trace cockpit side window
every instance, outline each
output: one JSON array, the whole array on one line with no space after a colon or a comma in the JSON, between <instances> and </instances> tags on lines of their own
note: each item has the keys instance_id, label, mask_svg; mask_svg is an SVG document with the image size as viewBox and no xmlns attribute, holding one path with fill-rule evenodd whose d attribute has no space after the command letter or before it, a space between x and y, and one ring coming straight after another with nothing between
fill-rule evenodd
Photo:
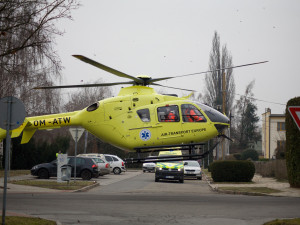
<instances>
[{"instance_id":1,"label":"cockpit side window","mask_svg":"<svg viewBox=\"0 0 300 225\"><path fill-rule=\"evenodd\" d=\"M179 122L180 120L179 114L179 110L177 105L169 105L171 106L158 107L157 109L158 121L161 122Z\"/></svg>"},{"instance_id":2,"label":"cockpit side window","mask_svg":"<svg viewBox=\"0 0 300 225\"><path fill-rule=\"evenodd\" d=\"M206 120L202 113L193 105L189 104L182 104L181 107L182 114L182 118L184 122L206 122Z\"/></svg>"},{"instance_id":3,"label":"cockpit side window","mask_svg":"<svg viewBox=\"0 0 300 225\"><path fill-rule=\"evenodd\" d=\"M150 122L150 113L148 108L145 109L137 110L137 113L140 118L143 122Z\"/></svg>"}]
</instances>

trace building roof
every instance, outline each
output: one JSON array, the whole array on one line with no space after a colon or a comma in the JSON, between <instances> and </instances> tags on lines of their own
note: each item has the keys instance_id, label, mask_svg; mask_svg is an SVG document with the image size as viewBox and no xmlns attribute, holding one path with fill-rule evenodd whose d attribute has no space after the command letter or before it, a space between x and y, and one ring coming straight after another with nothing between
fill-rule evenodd
<instances>
[{"instance_id":1,"label":"building roof","mask_svg":"<svg viewBox=\"0 0 300 225\"><path fill-rule=\"evenodd\" d=\"M285 114L270 114L270 117L285 117Z\"/></svg>"}]
</instances>

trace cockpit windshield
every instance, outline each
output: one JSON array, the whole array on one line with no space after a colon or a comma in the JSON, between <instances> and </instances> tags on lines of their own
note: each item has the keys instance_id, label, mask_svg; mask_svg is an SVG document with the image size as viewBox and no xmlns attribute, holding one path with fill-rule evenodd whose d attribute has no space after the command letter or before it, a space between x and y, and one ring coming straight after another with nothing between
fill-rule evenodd
<instances>
[{"instance_id":1,"label":"cockpit windshield","mask_svg":"<svg viewBox=\"0 0 300 225\"><path fill-rule=\"evenodd\" d=\"M220 112L204 104L203 104L196 102L195 102L198 106L199 107L200 107L209 118L212 122L227 123L228 125L229 121L228 117L227 117Z\"/></svg>"}]
</instances>

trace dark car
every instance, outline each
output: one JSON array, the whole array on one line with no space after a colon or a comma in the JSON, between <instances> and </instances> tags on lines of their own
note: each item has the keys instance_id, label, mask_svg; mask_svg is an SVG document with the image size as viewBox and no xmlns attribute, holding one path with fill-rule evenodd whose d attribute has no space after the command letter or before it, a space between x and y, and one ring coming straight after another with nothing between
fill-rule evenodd
<instances>
[{"instance_id":1,"label":"dark car","mask_svg":"<svg viewBox=\"0 0 300 225\"><path fill-rule=\"evenodd\" d=\"M97 177L99 176L98 167L97 163L91 158L80 157L76 157L76 177L80 177L84 180L89 180L93 177ZM35 165L31 170L31 175L36 176L40 179L49 179L49 177L56 177L57 175L57 160L51 161L53 162ZM72 177L74 177L74 171L75 157L69 156L67 165L71 165L72 169Z\"/></svg>"}]
</instances>

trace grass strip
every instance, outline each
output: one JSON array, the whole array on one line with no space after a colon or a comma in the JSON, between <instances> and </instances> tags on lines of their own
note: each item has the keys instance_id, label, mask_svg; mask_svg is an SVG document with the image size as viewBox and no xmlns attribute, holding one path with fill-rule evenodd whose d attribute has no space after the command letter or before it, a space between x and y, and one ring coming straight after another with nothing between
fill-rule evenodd
<instances>
[{"instance_id":1,"label":"grass strip","mask_svg":"<svg viewBox=\"0 0 300 225\"><path fill-rule=\"evenodd\" d=\"M92 181L70 181L69 183L65 182L48 181L32 180L21 180L17 181L13 181L9 183L20 185L25 185L38 187L54 189L61 190L77 190L87 186L93 185L96 182Z\"/></svg>"},{"instance_id":2,"label":"grass strip","mask_svg":"<svg viewBox=\"0 0 300 225\"><path fill-rule=\"evenodd\" d=\"M273 188L261 187L220 187L217 189L227 191L239 192L243 192L258 193L266 194L277 193L281 192L280 190L272 189Z\"/></svg>"},{"instance_id":3,"label":"grass strip","mask_svg":"<svg viewBox=\"0 0 300 225\"><path fill-rule=\"evenodd\" d=\"M300 218L297 218L293 219L278 219L262 224L265 225L300 225Z\"/></svg>"},{"instance_id":4,"label":"grass strip","mask_svg":"<svg viewBox=\"0 0 300 225\"><path fill-rule=\"evenodd\" d=\"M16 176L29 175L30 173L30 171L28 170L10 170L9 172L9 176ZM0 170L0 177L4 177L5 170L4 172L4 170Z\"/></svg>"},{"instance_id":5,"label":"grass strip","mask_svg":"<svg viewBox=\"0 0 300 225\"><path fill-rule=\"evenodd\" d=\"M39 218L27 217L10 216L6 216L5 219L5 224L8 225L43 225L56 225L56 222L54 221L47 220ZM0 216L2 222L2 215L1 217Z\"/></svg>"}]
</instances>

